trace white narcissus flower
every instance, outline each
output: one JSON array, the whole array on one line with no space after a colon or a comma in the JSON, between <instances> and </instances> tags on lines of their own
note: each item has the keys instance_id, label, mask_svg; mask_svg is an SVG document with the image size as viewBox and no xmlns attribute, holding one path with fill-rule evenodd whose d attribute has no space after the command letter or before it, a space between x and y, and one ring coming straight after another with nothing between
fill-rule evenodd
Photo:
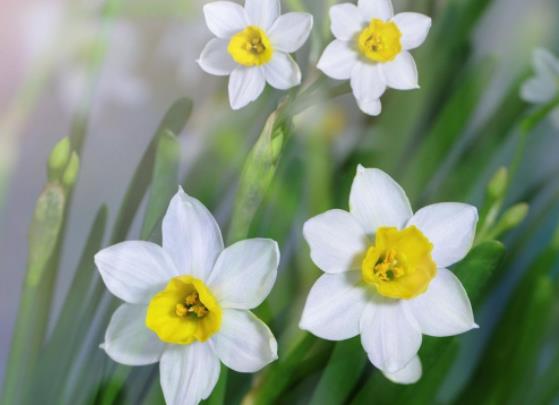
<instances>
[{"instance_id":1,"label":"white narcissus flower","mask_svg":"<svg viewBox=\"0 0 559 405\"><path fill-rule=\"evenodd\" d=\"M207 4L204 8L205 19L209 29L217 38L212 39L203 50L198 62L202 69L208 73L219 76L230 76L228 89L231 107L236 110L242 108L259 97L265 87L266 82L276 89L285 90L301 84L301 69L289 54L298 50L306 41L312 29L313 19L310 14L294 12L280 15L280 0L246 0L244 8L235 3L227 1L219 1Z\"/></svg>"},{"instance_id":2,"label":"white narcissus flower","mask_svg":"<svg viewBox=\"0 0 559 405\"><path fill-rule=\"evenodd\" d=\"M556 98L559 104L559 61L552 53L545 49L535 49L533 56L533 63L535 71L535 75L526 81L521 88L521 97L526 101L536 104L546 104L551 102ZM559 128L559 105L558 106L550 113L553 124L557 128Z\"/></svg>"},{"instance_id":3,"label":"white narcissus flower","mask_svg":"<svg viewBox=\"0 0 559 405\"><path fill-rule=\"evenodd\" d=\"M391 0L359 0L357 5L343 2L330 8L331 30L336 39L328 45L318 63L318 68L331 78L339 80L350 80L353 93L361 110L368 115L378 115L381 111L380 98L387 88L406 90L418 88L418 75L414 59L408 51L418 47L424 42L431 26L431 19L427 16L417 13L407 12L394 15Z\"/></svg>"},{"instance_id":4,"label":"white narcissus flower","mask_svg":"<svg viewBox=\"0 0 559 405\"><path fill-rule=\"evenodd\" d=\"M277 343L269 328L249 311L262 303L275 283L279 258L277 242L266 239L255 239L238 242L225 249L219 227L210 212L197 200L180 190L171 202L162 224L162 247L149 242L138 241L121 243L100 251L94 259L105 284L112 294L126 302L115 311L108 327L102 347L114 361L131 366L140 366L159 362L161 386L167 403L177 405L195 404L209 396L218 380L221 362L231 369L241 372L255 372L277 358Z\"/></svg>"},{"instance_id":5,"label":"white narcissus flower","mask_svg":"<svg viewBox=\"0 0 559 405\"><path fill-rule=\"evenodd\" d=\"M361 342L372 364L381 370L391 381L408 384L416 382L421 377L421 364L417 354L422 341L422 334L439 337L456 335L476 327L469 299L461 283L447 267L461 260L470 251L474 238L478 216L476 207L459 203L441 203L428 206L413 214L405 192L390 176L378 169L367 169L359 166L352 186L350 198L350 212L337 209L326 212L307 221L304 226L304 237L309 245L313 262L326 273L319 278L309 293L299 326L324 339L338 341L361 335Z\"/></svg>"}]
</instances>

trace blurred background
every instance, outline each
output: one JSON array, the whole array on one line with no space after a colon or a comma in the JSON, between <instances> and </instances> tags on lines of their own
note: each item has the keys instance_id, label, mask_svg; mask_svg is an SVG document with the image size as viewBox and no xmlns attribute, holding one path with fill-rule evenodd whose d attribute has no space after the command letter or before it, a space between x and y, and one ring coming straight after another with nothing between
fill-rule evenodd
<instances>
[{"instance_id":1,"label":"blurred background","mask_svg":"<svg viewBox=\"0 0 559 405\"><path fill-rule=\"evenodd\" d=\"M228 105L226 79L206 75L195 62L211 34L203 21L201 0L124 0L107 3L101 0L2 0L0 26L0 382L4 377L28 259L28 234L36 202L47 181L46 163L55 144L82 124L86 134L80 157L80 174L73 193L48 324L50 335L64 302L91 225L101 204L107 204L109 225L114 222L127 187L164 114L178 97L193 99L193 113L180 137L180 179L188 192L205 202L225 228L229 223L241 168L268 115L275 109L282 95L268 88L262 100L239 112L232 112ZM361 115L349 94L328 101L327 95L334 82L321 78L325 96L315 98L313 107L296 117L293 136L286 146L272 186L254 220L250 234L277 237L284 253L283 269L296 268L309 274L298 277L304 287L319 274L304 258L307 249L300 236L301 225L308 217L331 207L347 208L348 189L357 163L384 168L408 189L415 208L437 200L467 201L483 206L487 184L500 166L508 165L518 150L518 121L534 108L519 99L519 86L532 72L532 51L542 46L559 55L559 3L555 0L394 0L395 11L418 11L432 16L435 25L425 46L416 52L421 90L411 93L389 91L383 100L384 113L378 119ZM532 210L520 227L500 235L509 249L499 276L476 313L481 329L460 339L460 353L436 396L440 402L455 401L470 375L475 375L476 365L508 305L509 298L534 259L549 245L559 218L559 131L544 119L529 133L503 207L526 201ZM306 10L315 14L316 28L311 41L298 55L306 86L320 75L313 67L329 38L327 12L332 0L283 1L284 10ZM545 342L536 369L545 369L558 348ZM144 200L128 234L129 239L138 239L146 204ZM273 325L296 327L296 320L287 321L285 313ZM554 301L552 325L557 326L558 299ZM285 308L281 292L271 301ZM301 308L304 288L294 300ZM549 273L557 275L556 266Z\"/></svg>"}]
</instances>

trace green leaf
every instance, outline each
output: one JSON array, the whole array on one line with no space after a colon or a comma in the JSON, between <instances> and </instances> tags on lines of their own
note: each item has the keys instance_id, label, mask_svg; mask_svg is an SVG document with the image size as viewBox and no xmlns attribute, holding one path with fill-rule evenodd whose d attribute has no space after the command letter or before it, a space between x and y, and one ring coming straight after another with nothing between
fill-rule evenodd
<instances>
[{"instance_id":1,"label":"green leaf","mask_svg":"<svg viewBox=\"0 0 559 405\"><path fill-rule=\"evenodd\" d=\"M55 266L52 265L59 243L61 230L64 222L67 197L62 187L54 183L49 183L38 198L29 232L29 249L27 270L21 297L20 305L12 340L12 344L6 370L3 393L2 403L11 404L20 403L22 394L26 391L26 382L31 381L32 372L36 364L47 329L49 312L54 284L54 272Z\"/></svg>"},{"instance_id":2,"label":"green leaf","mask_svg":"<svg viewBox=\"0 0 559 405\"><path fill-rule=\"evenodd\" d=\"M234 210L228 236L230 243L246 238L255 214L261 203L275 175L278 163L289 129L279 119L281 107L269 117L261 134L246 160L241 176Z\"/></svg>"},{"instance_id":3,"label":"green leaf","mask_svg":"<svg viewBox=\"0 0 559 405\"><path fill-rule=\"evenodd\" d=\"M344 404L347 400L366 365L368 360L363 350L360 338L358 337L349 340L337 343L333 351L326 368L312 397L310 405L325 405Z\"/></svg>"},{"instance_id":4,"label":"green leaf","mask_svg":"<svg viewBox=\"0 0 559 405\"><path fill-rule=\"evenodd\" d=\"M155 135L138 165L120 208L111 238L111 244L117 243L125 239L132 222L151 181L154 169L156 153L160 138L168 131L174 134L179 134L183 129L190 116L192 109L192 104L191 100L184 98L175 102L163 119Z\"/></svg>"},{"instance_id":5,"label":"green leaf","mask_svg":"<svg viewBox=\"0 0 559 405\"><path fill-rule=\"evenodd\" d=\"M482 361L478 365L477 369L462 394L460 403L469 403L475 401L482 403L512 403L513 400L522 403L529 390L525 387L532 387L530 381L536 373L538 353L548 325L554 296L553 285L549 275L551 269L558 257L558 251L556 246L551 246L538 256L521 280L506 308L506 311L492 336L489 344L481 357Z\"/></svg>"},{"instance_id":6,"label":"green leaf","mask_svg":"<svg viewBox=\"0 0 559 405\"><path fill-rule=\"evenodd\" d=\"M461 85L453 94L438 116L436 121L406 169L406 175L403 180L403 187L412 200L416 199L444 161L468 125L484 93L492 73L494 64L489 61L468 70L460 81Z\"/></svg>"},{"instance_id":7,"label":"green leaf","mask_svg":"<svg viewBox=\"0 0 559 405\"><path fill-rule=\"evenodd\" d=\"M180 162L180 145L175 135L171 131L166 131L160 138L156 153L155 162L151 187L148 204L141 233L142 239L147 239L155 231L157 226L165 212L173 195L176 193L179 182L178 177Z\"/></svg>"},{"instance_id":8,"label":"green leaf","mask_svg":"<svg viewBox=\"0 0 559 405\"><path fill-rule=\"evenodd\" d=\"M76 322L76 319L93 319L96 307L87 304L91 302L91 295L96 293L89 290L99 276L93 262L94 255L99 251L105 231L108 213L107 209L104 205L98 212L92 226L80 260L60 313L51 336L41 351L37 369L31 384L31 389L26 390L29 403L34 398L40 398L51 399L58 398L69 374L72 361L79 355L77 351L87 333L87 329L80 323Z\"/></svg>"}]
</instances>

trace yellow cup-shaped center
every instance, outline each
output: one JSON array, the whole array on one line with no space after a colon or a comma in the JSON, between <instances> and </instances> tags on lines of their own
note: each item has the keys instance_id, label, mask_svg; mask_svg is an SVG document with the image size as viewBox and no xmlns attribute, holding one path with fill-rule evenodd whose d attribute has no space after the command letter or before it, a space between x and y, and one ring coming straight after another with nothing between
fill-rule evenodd
<instances>
[{"instance_id":1,"label":"yellow cup-shaped center","mask_svg":"<svg viewBox=\"0 0 559 405\"><path fill-rule=\"evenodd\" d=\"M241 65L249 67L258 66L266 64L272 59L273 53L273 48L267 35L261 28L254 26L248 26L248 27L234 35L230 40L228 47L228 51L234 61Z\"/></svg>"},{"instance_id":2,"label":"yellow cup-shaped center","mask_svg":"<svg viewBox=\"0 0 559 405\"><path fill-rule=\"evenodd\" d=\"M222 311L217 301L203 281L190 276L180 276L172 279L167 285L165 289L154 296L149 304L146 319L146 326L157 334L163 342L175 344L188 344L198 341L203 342L208 340L212 335L218 331L221 325Z\"/></svg>"},{"instance_id":3,"label":"yellow cup-shaped center","mask_svg":"<svg viewBox=\"0 0 559 405\"><path fill-rule=\"evenodd\" d=\"M364 282L375 287L378 293L385 297L401 299L409 299L419 295L426 291L429 284L436 274L436 265L431 256L433 246L418 228L412 226L400 231L395 228L379 228L376 233L375 242L368 250L365 258L362 263L362 275Z\"/></svg>"},{"instance_id":4,"label":"yellow cup-shaped center","mask_svg":"<svg viewBox=\"0 0 559 405\"><path fill-rule=\"evenodd\" d=\"M402 35L397 25L393 22L385 22L379 19L373 19L368 26L361 31L357 38L357 43L360 53L366 58L374 62L388 62L394 60L398 54L402 51L401 38Z\"/></svg>"}]
</instances>

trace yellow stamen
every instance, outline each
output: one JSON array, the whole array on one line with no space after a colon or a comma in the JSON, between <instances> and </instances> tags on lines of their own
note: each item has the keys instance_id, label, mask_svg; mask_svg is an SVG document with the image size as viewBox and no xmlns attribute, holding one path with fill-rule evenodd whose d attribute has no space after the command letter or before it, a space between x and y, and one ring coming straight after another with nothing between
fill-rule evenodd
<instances>
[{"instance_id":1,"label":"yellow stamen","mask_svg":"<svg viewBox=\"0 0 559 405\"><path fill-rule=\"evenodd\" d=\"M180 276L171 280L164 290L154 296L149 305L146 317L146 326L157 334L163 342L177 344L188 344L198 341L205 342L220 329L221 324L222 310L209 289L202 281L190 276Z\"/></svg>"},{"instance_id":2,"label":"yellow stamen","mask_svg":"<svg viewBox=\"0 0 559 405\"><path fill-rule=\"evenodd\" d=\"M374 62L388 62L394 60L398 54L402 51L401 40L402 35L397 25L393 22L385 22L379 19L373 19L367 27L362 30L357 39L358 48L362 56Z\"/></svg>"},{"instance_id":3,"label":"yellow stamen","mask_svg":"<svg viewBox=\"0 0 559 405\"><path fill-rule=\"evenodd\" d=\"M258 27L254 26L249 26L232 37L228 45L228 51L234 61L241 65L249 67L262 65L268 63L272 59L273 53L272 46L268 37L264 31Z\"/></svg>"},{"instance_id":4,"label":"yellow stamen","mask_svg":"<svg viewBox=\"0 0 559 405\"><path fill-rule=\"evenodd\" d=\"M368 249L366 256L362 263L362 276L365 283L375 287L379 294L389 298L410 299L425 292L430 282L436 276L436 265L431 257L432 245L417 227L412 226L400 231L395 228L379 228L376 233L375 244Z\"/></svg>"}]
</instances>

